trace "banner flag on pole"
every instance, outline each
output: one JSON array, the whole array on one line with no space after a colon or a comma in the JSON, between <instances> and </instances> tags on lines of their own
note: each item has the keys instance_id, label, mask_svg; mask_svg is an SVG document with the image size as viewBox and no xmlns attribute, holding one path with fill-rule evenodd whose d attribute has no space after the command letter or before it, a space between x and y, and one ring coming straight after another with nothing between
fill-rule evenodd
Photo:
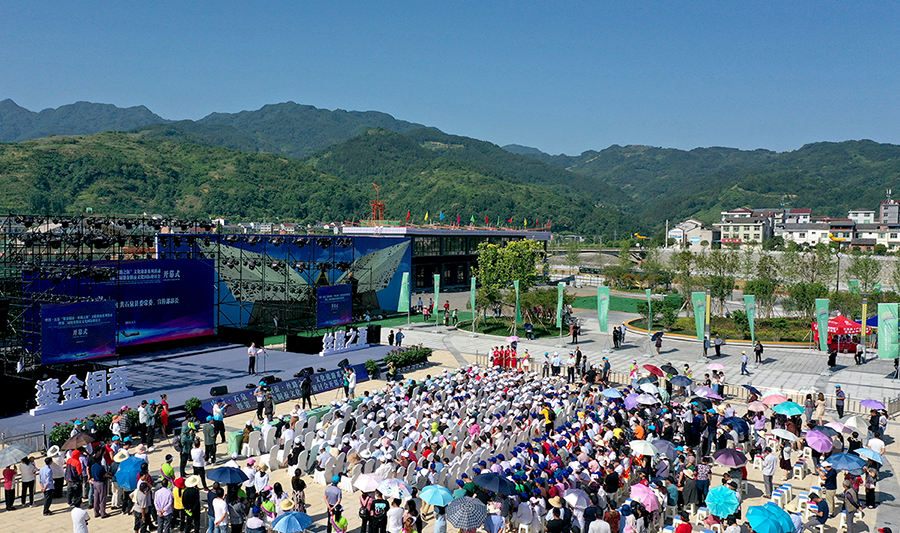
<instances>
[{"instance_id":1,"label":"banner flag on pole","mask_svg":"<svg viewBox=\"0 0 900 533\"><path fill-rule=\"evenodd\" d=\"M410 308L410 296L409 292L410 272L403 272L402 276L400 292L397 311L400 312L407 312Z\"/></svg>"},{"instance_id":2,"label":"banner flag on pole","mask_svg":"<svg viewBox=\"0 0 900 533\"><path fill-rule=\"evenodd\" d=\"M859 280L855 280L851 279L849 282L849 292L856 294L860 292Z\"/></svg>"},{"instance_id":3,"label":"banner flag on pole","mask_svg":"<svg viewBox=\"0 0 900 533\"><path fill-rule=\"evenodd\" d=\"M562 309L563 303L564 283L559 281L558 286L557 312L556 314L557 328L562 328Z\"/></svg>"},{"instance_id":4,"label":"banner flag on pole","mask_svg":"<svg viewBox=\"0 0 900 533\"><path fill-rule=\"evenodd\" d=\"M703 341L704 339L706 314L706 296L705 292L693 292L691 296L694 310L695 320L695 326L698 340Z\"/></svg>"},{"instance_id":5,"label":"banner flag on pole","mask_svg":"<svg viewBox=\"0 0 900 533\"><path fill-rule=\"evenodd\" d=\"M490 225L489 220L486 214L485 217L485 224L489 226Z\"/></svg>"},{"instance_id":6,"label":"banner flag on pole","mask_svg":"<svg viewBox=\"0 0 900 533\"><path fill-rule=\"evenodd\" d=\"M446 218L442 211L440 211L439 216L439 220L442 220Z\"/></svg>"},{"instance_id":7,"label":"banner flag on pole","mask_svg":"<svg viewBox=\"0 0 900 533\"><path fill-rule=\"evenodd\" d=\"M516 325L522 322L520 310L519 299L519 280L513 281L516 298L516 311L515 315Z\"/></svg>"},{"instance_id":8,"label":"banner flag on pole","mask_svg":"<svg viewBox=\"0 0 900 533\"><path fill-rule=\"evenodd\" d=\"M610 288L608 287L598 286L597 293L598 314L599 326L602 332L606 333L608 329L608 314L609 306Z\"/></svg>"},{"instance_id":9,"label":"banner flag on pole","mask_svg":"<svg viewBox=\"0 0 900 533\"><path fill-rule=\"evenodd\" d=\"M470 303L472 312L473 322L473 332L474 330L474 323L476 315L475 316L476 310L476 276L471 276L470 285Z\"/></svg>"},{"instance_id":10,"label":"banner flag on pole","mask_svg":"<svg viewBox=\"0 0 900 533\"><path fill-rule=\"evenodd\" d=\"M865 348L866 344L866 340L867 328L866 324L868 311L868 298L863 296L862 301L861 326L861 330L860 335L861 343Z\"/></svg>"},{"instance_id":11,"label":"banner flag on pole","mask_svg":"<svg viewBox=\"0 0 900 533\"><path fill-rule=\"evenodd\" d=\"M436 326L438 323L438 315L437 311L439 307L440 287L441 274L433 274L434 282L434 306L432 311L435 316Z\"/></svg>"},{"instance_id":12,"label":"banner flag on pole","mask_svg":"<svg viewBox=\"0 0 900 533\"><path fill-rule=\"evenodd\" d=\"M471 215L470 219L470 223L474 225L475 223L475 219L474 215Z\"/></svg>"},{"instance_id":13,"label":"banner flag on pole","mask_svg":"<svg viewBox=\"0 0 900 533\"><path fill-rule=\"evenodd\" d=\"M409 209L406 216L406 221L409 221L411 216L411 212Z\"/></svg>"},{"instance_id":14,"label":"banner flag on pole","mask_svg":"<svg viewBox=\"0 0 900 533\"><path fill-rule=\"evenodd\" d=\"M745 295L744 298L745 307L748 319L750 330L751 338L751 342L755 344L756 341L755 336L755 295Z\"/></svg>"},{"instance_id":15,"label":"banner flag on pole","mask_svg":"<svg viewBox=\"0 0 900 533\"><path fill-rule=\"evenodd\" d=\"M428 221L429 217L429 212L426 212L424 219L426 221Z\"/></svg>"},{"instance_id":16,"label":"banner flag on pole","mask_svg":"<svg viewBox=\"0 0 900 533\"><path fill-rule=\"evenodd\" d=\"M815 309L818 329L819 345L820 350L826 352L828 351L828 346L827 342L828 332L829 300L827 299L815 299Z\"/></svg>"},{"instance_id":17,"label":"banner flag on pole","mask_svg":"<svg viewBox=\"0 0 900 533\"><path fill-rule=\"evenodd\" d=\"M898 350L898 303L878 303L878 310L878 357L885 359L896 359L900 358L900 350Z\"/></svg>"},{"instance_id":18,"label":"banner flag on pole","mask_svg":"<svg viewBox=\"0 0 900 533\"><path fill-rule=\"evenodd\" d=\"M652 301L651 296L652 292L651 289L646 289L645 292L647 297L648 305L648 334L652 334L652 320L653 316L652 307Z\"/></svg>"}]
</instances>

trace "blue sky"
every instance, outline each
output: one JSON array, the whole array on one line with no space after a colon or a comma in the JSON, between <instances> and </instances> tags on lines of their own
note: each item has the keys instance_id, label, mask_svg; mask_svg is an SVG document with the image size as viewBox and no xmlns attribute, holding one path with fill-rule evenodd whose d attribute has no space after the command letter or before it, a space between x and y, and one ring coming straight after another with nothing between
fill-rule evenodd
<instances>
[{"instance_id":1,"label":"blue sky","mask_svg":"<svg viewBox=\"0 0 900 533\"><path fill-rule=\"evenodd\" d=\"M854 3L822 1L766 2L319 2L301 1L279 2L12 2L0 0L0 99L11 98L27 109L38 110L83 100L127 106L144 105L167 119L200 118L212 112L234 112L288 100L328 109L379 110L400 118L500 144L519 143L554 153L574 154L615 144L641 144L688 149L704 145L792 150L810 142L866 138L900 144L900 9L896 1Z\"/></svg>"}]
</instances>

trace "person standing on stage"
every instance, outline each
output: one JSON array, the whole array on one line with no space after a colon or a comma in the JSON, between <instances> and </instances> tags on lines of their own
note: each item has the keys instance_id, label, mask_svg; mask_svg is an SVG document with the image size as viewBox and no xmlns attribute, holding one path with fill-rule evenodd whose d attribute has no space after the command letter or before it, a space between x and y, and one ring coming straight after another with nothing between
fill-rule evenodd
<instances>
[{"instance_id":1,"label":"person standing on stage","mask_svg":"<svg viewBox=\"0 0 900 533\"><path fill-rule=\"evenodd\" d=\"M394 342L394 336L395 338L394 331L392 330L390 330L390 332L388 336L388 342L389 346L393 346Z\"/></svg>"},{"instance_id":2,"label":"person standing on stage","mask_svg":"<svg viewBox=\"0 0 900 533\"><path fill-rule=\"evenodd\" d=\"M213 407L213 424L215 431L214 436L221 435L221 444L226 442L224 418L227 407L222 398L216 400L216 402Z\"/></svg>"},{"instance_id":3,"label":"person standing on stage","mask_svg":"<svg viewBox=\"0 0 900 533\"><path fill-rule=\"evenodd\" d=\"M258 386L254 391L254 395L257 403L257 407L256 416L261 422L263 418L263 414L265 399L265 381L260 381Z\"/></svg>"},{"instance_id":4,"label":"person standing on stage","mask_svg":"<svg viewBox=\"0 0 900 533\"><path fill-rule=\"evenodd\" d=\"M303 409L312 409L311 399L312 391L311 375L308 372L304 377L302 382L300 386L301 398L302 403L301 404Z\"/></svg>"},{"instance_id":5,"label":"person standing on stage","mask_svg":"<svg viewBox=\"0 0 900 533\"><path fill-rule=\"evenodd\" d=\"M256 359L260 351L254 341L248 349L248 360L249 358L248 374L252 375L256 374Z\"/></svg>"},{"instance_id":6,"label":"person standing on stage","mask_svg":"<svg viewBox=\"0 0 900 533\"><path fill-rule=\"evenodd\" d=\"M395 342L396 346L400 347L402 346L402 342L405 336L403 333L402 328L399 328L397 333L395 337Z\"/></svg>"}]
</instances>

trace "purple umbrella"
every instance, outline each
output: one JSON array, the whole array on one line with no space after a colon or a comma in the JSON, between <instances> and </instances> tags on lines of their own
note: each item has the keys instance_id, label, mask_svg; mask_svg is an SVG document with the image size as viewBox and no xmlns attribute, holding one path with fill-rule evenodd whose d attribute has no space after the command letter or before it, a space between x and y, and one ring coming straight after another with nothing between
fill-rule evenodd
<instances>
[{"instance_id":1,"label":"purple umbrella","mask_svg":"<svg viewBox=\"0 0 900 533\"><path fill-rule=\"evenodd\" d=\"M718 451L713 454L713 459L720 464L727 466L735 466L733 467L741 466L747 463L747 458L743 453L734 449L725 448Z\"/></svg>"},{"instance_id":2,"label":"purple umbrella","mask_svg":"<svg viewBox=\"0 0 900 533\"><path fill-rule=\"evenodd\" d=\"M694 395L705 398L721 400L723 398L710 388L703 386L699 386L694 391Z\"/></svg>"},{"instance_id":3,"label":"purple umbrella","mask_svg":"<svg viewBox=\"0 0 900 533\"><path fill-rule=\"evenodd\" d=\"M833 446L833 442L831 438L824 434L818 431L809 431L806 436L806 442L809 447L821 453L826 453L832 450Z\"/></svg>"},{"instance_id":4,"label":"purple umbrella","mask_svg":"<svg viewBox=\"0 0 900 533\"><path fill-rule=\"evenodd\" d=\"M870 409L883 410L887 409L883 403L873 399L867 399L860 402L860 405Z\"/></svg>"},{"instance_id":5,"label":"purple umbrella","mask_svg":"<svg viewBox=\"0 0 900 533\"><path fill-rule=\"evenodd\" d=\"M639 395L637 394L630 394L624 398L624 402L625 408L628 410L634 409L639 403L638 399Z\"/></svg>"}]
</instances>

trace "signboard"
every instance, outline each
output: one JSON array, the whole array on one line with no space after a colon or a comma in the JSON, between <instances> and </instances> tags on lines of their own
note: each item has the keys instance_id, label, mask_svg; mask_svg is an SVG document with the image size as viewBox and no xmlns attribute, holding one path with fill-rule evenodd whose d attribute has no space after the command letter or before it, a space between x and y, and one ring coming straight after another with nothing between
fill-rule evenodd
<instances>
[{"instance_id":1,"label":"signboard","mask_svg":"<svg viewBox=\"0 0 900 533\"><path fill-rule=\"evenodd\" d=\"M116 345L116 302L108 301L58 304L41 304L41 363L45 365L84 360L115 355Z\"/></svg>"},{"instance_id":2,"label":"signboard","mask_svg":"<svg viewBox=\"0 0 900 533\"><path fill-rule=\"evenodd\" d=\"M741 243L743 239L724 238L720 240L723 243Z\"/></svg>"},{"instance_id":3,"label":"signboard","mask_svg":"<svg viewBox=\"0 0 900 533\"><path fill-rule=\"evenodd\" d=\"M693 236L695 237L690 237L690 242L694 244L698 244L701 242L701 238L698 236Z\"/></svg>"},{"instance_id":4,"label":"signboard","mask_svg":"<svg viewBox=\"0 0 900 533\"><path fill-rule=\"evenodd\" d=\"M241 392L220 397L228 408L226 412L228 416L256 410L257 407L253 389L247 389ZM339 368L320 373L312 374L312 393L316 394L343 387L343 370ZM275 403L285 402L301 398L300 388L303 378L298 378L271 384L269 387L272 392ZM202 421L207 416L212 414L213 404L217 398L211 398L201 404L201 408L197 415ZM356 374L358 383L370 380L364 364L351 365Z\"/></svg>"},{"instance_id":5,"label":"signboard","mask_svg":"<svg viewBox=\"0 0 900 533\"><path fill-rule=\"evenodd\" d=\"M317 288L317 327L321 328L341 325L350 323L352 320L352 285L348 284L325 286Z\"/></svg>"},{"instance_id":6,"label":"signboard","mask_svg":"<svg viewBox=\"0 0 900 533\"><path fill-rule=\"evenodd\" d=\"M323 335L323 350L318 354L321 356L329 355L366 348L369 346L368 339L368 327L360 327L349 331L341 330Z\"/></svg>"},{"instance_id":7,"label":"signboard","mask_svg":"<svg viewBox=\"0 0 900 533\"><path fill-rule=\"evenodd\" d=\"M88 372L82 382L75 374L68 377L61 386L56 378L36 382L35 408L30 411L31 415L60 411L104 402L115 399L133 396L133 392L126 388L127 371L124 367Z\"/></svg>"}]
</instances>

